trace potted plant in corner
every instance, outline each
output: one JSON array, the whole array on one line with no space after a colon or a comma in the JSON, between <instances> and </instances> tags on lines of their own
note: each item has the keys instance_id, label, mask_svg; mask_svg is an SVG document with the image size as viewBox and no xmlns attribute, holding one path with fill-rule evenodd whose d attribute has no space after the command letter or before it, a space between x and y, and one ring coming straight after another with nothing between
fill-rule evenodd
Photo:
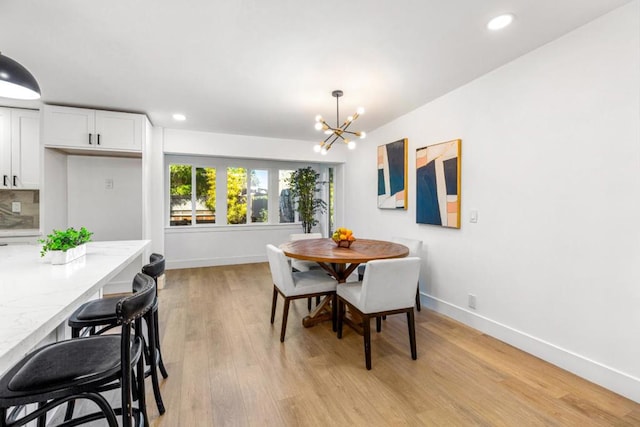
<instances>
[{"instance_id":1,"label":"potted plant in corner","mask_svg":"<svg viewBox=\"0 0 640 427\"><path fill-rule=\"evenodd\" d=\"M291 196L295 203L295 210L299 213L299 218L302 223L302 227L305 233L311 233L312 228L319 223L315 215L326 211L326 202L315 195L321 190L318 185L320 184L318 180L320 175L311 167L307 167L293 171L287 181L290 187Z\"/></svg>"},{"instance_id":2,"label":"potted plant in corner","mask_svg":"<svg viewBox=\"0 0 640 427\"><path fill-rule=\"evenodd\" d=\"M47 252L51 252L51 264L65 264L85 255L86 253L86 243L90 241L93 233L82 227L79 231L71 227L64 231L54 230L44 239L38 241L43 244L40 254L43 258Z\"/></svg>"}]
</instances>

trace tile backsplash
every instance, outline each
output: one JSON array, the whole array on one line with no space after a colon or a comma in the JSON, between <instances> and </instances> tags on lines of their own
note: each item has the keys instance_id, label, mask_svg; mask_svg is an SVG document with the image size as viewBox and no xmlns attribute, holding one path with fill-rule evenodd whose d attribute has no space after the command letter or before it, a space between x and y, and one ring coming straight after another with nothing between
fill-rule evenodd
<instances>
[{"instance_id":1,"label":"tile backsplash","mask_svg":"<svg viewBox=\"0 0 640 427\"><path fill-rule=\"evenodd\" d=\"M28 230L39 229L40 223L39 209L40 210L39 190L0 190L0 231L15 230Z\"/></svg>"}]
</instances>

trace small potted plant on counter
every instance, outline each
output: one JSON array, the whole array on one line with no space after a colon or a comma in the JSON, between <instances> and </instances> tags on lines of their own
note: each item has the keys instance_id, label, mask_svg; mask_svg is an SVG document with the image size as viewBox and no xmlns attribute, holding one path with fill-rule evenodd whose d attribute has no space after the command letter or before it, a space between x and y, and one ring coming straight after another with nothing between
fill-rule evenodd
<instances>
[{"instance_id":1,"label":"small potted plant on counter","mask_svg":"<svg viewBox=\"0 0 640 427\"><path fill-rule=\"evenodd\" d=\"M85 255L86 253L86 247L85 243L89 242L93 233L82 227L79 231L71 227L64 231L54 230L46 238L38 241L43 244L40 254L44 257L47 252L51 252L51 264L65 264Z\"/></svg>"}]
</instances>

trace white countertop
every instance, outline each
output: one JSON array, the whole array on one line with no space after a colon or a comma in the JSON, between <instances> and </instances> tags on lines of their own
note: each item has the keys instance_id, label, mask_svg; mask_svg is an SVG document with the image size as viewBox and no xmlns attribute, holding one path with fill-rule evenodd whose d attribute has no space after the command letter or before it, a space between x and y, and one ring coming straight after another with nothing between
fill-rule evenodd
<instances>
[{"instance_id":1,"label":"white countertop","mask_svg":"<svg viewBox=\"0 0 640 427\"><path fill-rule=\"evenodd\" d=\"M92 242L88 243L86 256L65 265L51 265L46 258L40 258L40 245L12 244L0 247L0 374L9 368L67 319L76 308L95 294L147 248L151 242L147 240L134 241Z\"/></svg>"}]
</instances>

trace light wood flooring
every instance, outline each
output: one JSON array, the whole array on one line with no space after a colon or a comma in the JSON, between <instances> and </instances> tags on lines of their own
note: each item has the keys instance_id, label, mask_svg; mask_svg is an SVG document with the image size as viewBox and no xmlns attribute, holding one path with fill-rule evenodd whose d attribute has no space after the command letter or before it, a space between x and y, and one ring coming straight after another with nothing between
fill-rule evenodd
<instances>
[{"instance_id":1,"label":"light wood flooring","mask_svg":"<svg viewBox=\"0 0 640 427\"><path fill-rule=\"evenodd\" d=\"M387 317L380 334L372 333L372 371L365 370L362 337L347 328L341 341L337 339L328 322L305 330L300 321L307 314L306 299L292 302L285 343L279 341L283 302L279 298L275 324L269 324L272 283L267 263L167 271L165 288L160 291L160 318L163 355L170 375L161 385L167 413L159 417L149 386L147 399L152 426L364 426L426 425L431 426L586 426L597 425L640 426L640 405L452 320L425 309L416 313L418 361L411 361L405 315Z\"/></svg>"}]
</instances>

